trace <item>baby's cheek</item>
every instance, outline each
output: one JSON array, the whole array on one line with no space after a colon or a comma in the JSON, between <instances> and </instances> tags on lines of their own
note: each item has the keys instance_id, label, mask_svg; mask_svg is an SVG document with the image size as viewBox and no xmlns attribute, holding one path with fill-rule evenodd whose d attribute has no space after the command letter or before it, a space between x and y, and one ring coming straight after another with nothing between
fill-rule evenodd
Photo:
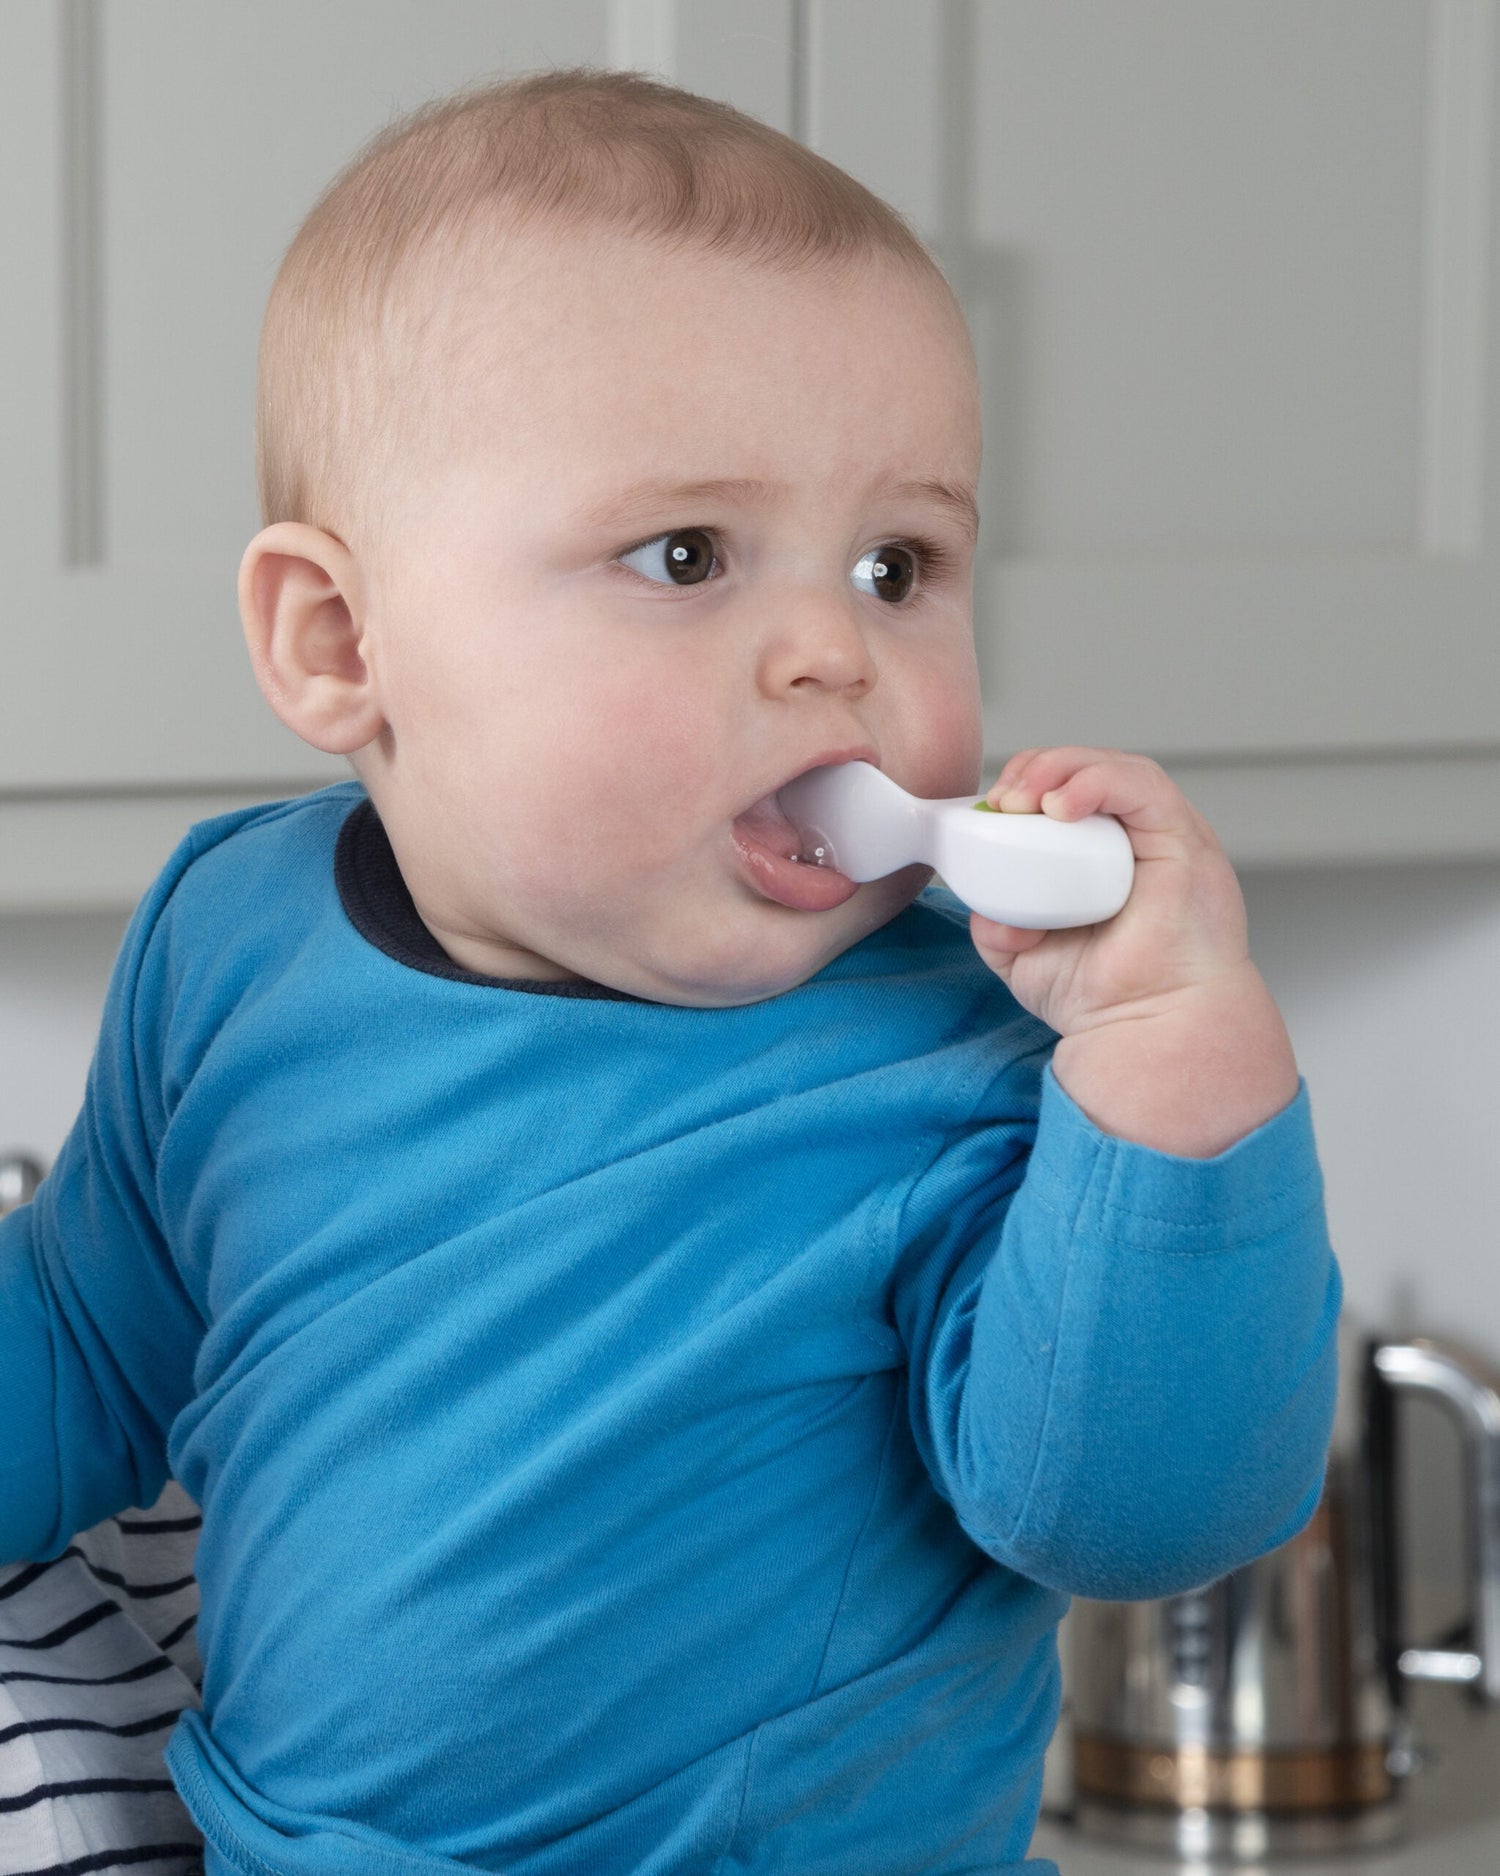
<instances>
[{"instance_id":1,"label":"baby's cheek","mask_svg":"<svg viewBox=\"0 0 1500 1876\"><path fill-rule=\"evenodd\" d=\"M920 721L913 725L907 773L900 778L909 792L925 798L948 798L977 789L983 760L983 719L976 692L967 696L960 686L951 685L937 688L926 700Z\"/></svg>"},{"instance_id":2,"label":"baby's cheek","mask_svg":"<svg viewBox=\"0 0 1500 1876\"><path fill-rule=\"evenodd\" d=\"M555 774L552 788L539 800L527 834L528 862L540 871L571 882L625 880L639 883L642 875L666 867L681 851L692 796L659 772L648 733L607 751L593 746L586 757Z\"/></svg>"},{"instance_id":3,"label":"baby's cheek","mask_svg":"<svg viewBox=\"0 0 1500 1876\"><path fill-rule=\"evenodd\" d=\"M663 689L648 697L635 692L612 717L589 757L587 769L593 791L608 802L612 826L645 857L665 858L691 829L720 814L731 815L757 776L736 776L737 748L709 702L696 693Z\"/></svg>"}]
</instances>

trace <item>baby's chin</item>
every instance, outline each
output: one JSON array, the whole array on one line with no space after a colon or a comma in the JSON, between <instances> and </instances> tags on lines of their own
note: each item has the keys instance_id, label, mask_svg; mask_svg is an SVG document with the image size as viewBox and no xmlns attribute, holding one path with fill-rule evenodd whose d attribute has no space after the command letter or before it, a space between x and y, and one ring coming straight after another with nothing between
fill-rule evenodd
<instances>
[{"instance_id":1,"label":"baby's chin","mask_svg":"<svg viewBox=\"0 0 1500 1876\"><path fill-rule=\"evenodd\" d=\"M682 1007L725 1008L758 1003L798 988L843 953L897 916L932 878L932 868L918 865L861 886L844 903L826 911L801 911L759 897L737 881L731 903L677 908L632 944L590 961L575 960L577 975L649 1000Z\"/></svg>"}]
</instances>

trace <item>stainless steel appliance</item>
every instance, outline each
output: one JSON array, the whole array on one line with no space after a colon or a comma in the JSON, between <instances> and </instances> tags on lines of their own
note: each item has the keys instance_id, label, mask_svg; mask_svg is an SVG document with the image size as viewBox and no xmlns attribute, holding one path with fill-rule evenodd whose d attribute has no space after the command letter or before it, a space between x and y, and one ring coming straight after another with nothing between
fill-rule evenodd
<instances>
[{"instance_id":1,"label":"stainless steel appliance","mask_svg":"<svg viewBox=\"0 0 1500 1876\"><path fill-rule=\"evenodd\" d=\"M1401 1785L1417 1764L1403 1696L1412 1680L1447 1681L1475 1703L1500 1704L1500 1375L1483 1359L1445 1339L1388 1340L1360 1333L1346 1318L1340 1325L1340 1386L1324 1491L1311 1523L1292 1541L1202 1589L1155 1601L1115 1603L1077 1599L1070 1610L1064 1719L1071 1745L1071 1818L1081 1832L1108 1840L1233 1861L1390 1842L1401 1833ZM1466 1463L1468 1613L1456 1631L1423 1648L1403 1637L1396 1462L1400 1397L1419 1394L1440 1403L1462 1434Z\"/></svg>"},{"instance_id":2,"label":"stainless steel appliance","mask_svg":"<svg viewBox=\"0 0 1500 1876\"><path fill-rule=\"evenodd\" d=\"M36 1160L28 1155L17 1153L0 1154L0 1216L31 1199L43 1175L43 1170Z\"/></svg>"}]
</instances>

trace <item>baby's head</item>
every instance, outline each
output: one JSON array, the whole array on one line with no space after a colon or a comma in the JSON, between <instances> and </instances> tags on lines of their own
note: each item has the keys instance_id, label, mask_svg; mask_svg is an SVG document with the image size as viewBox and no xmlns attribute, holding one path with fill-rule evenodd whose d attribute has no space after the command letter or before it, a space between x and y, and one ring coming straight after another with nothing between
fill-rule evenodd
<instances>
[{"instance_id":1,"label":"baby's head","mask_svg":"<svg viewBox=\"0 0 1500 1876\"><path fill-rule=\"evenodd\" d=\"M264 521L240 568L240 606L260 687L282 720L314 747L347 755L378 809L419 914L451 957L490 976L590 980L668 1004L720 1008L790 990L904 908L932 875L914 865L815 912L783 904L740 816L817 761L865 758L917 795L957 795L977 787L983 749L970 603L981 429L974 358L961 311L928 253L893 210L795 141L727 107L635 75L573 70L488 86L424 108L378 136L321 197L287 251L262 333L257 449Z\"/></svg>"}]
</instances>

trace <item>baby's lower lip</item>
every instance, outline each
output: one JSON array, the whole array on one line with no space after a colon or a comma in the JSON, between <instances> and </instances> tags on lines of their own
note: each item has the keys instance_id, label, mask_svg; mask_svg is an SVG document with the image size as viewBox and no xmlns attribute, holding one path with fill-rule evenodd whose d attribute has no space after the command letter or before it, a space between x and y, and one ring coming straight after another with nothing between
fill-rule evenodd
<instances>
[{"instance_id":1,"label":"baby's lower lip","mask_svg":"<svg viewBox=\"0 0 1500 1876\"><path fill-rule=\"evenodd\" d=\"M731 840L741 874L760 896L793 909L808 911L831 910L847 902L859 890L858 883L832 868L810 864L784 856L762 841L745 825L743 817L731 825Z\"/></svg>"}]
</instances>

